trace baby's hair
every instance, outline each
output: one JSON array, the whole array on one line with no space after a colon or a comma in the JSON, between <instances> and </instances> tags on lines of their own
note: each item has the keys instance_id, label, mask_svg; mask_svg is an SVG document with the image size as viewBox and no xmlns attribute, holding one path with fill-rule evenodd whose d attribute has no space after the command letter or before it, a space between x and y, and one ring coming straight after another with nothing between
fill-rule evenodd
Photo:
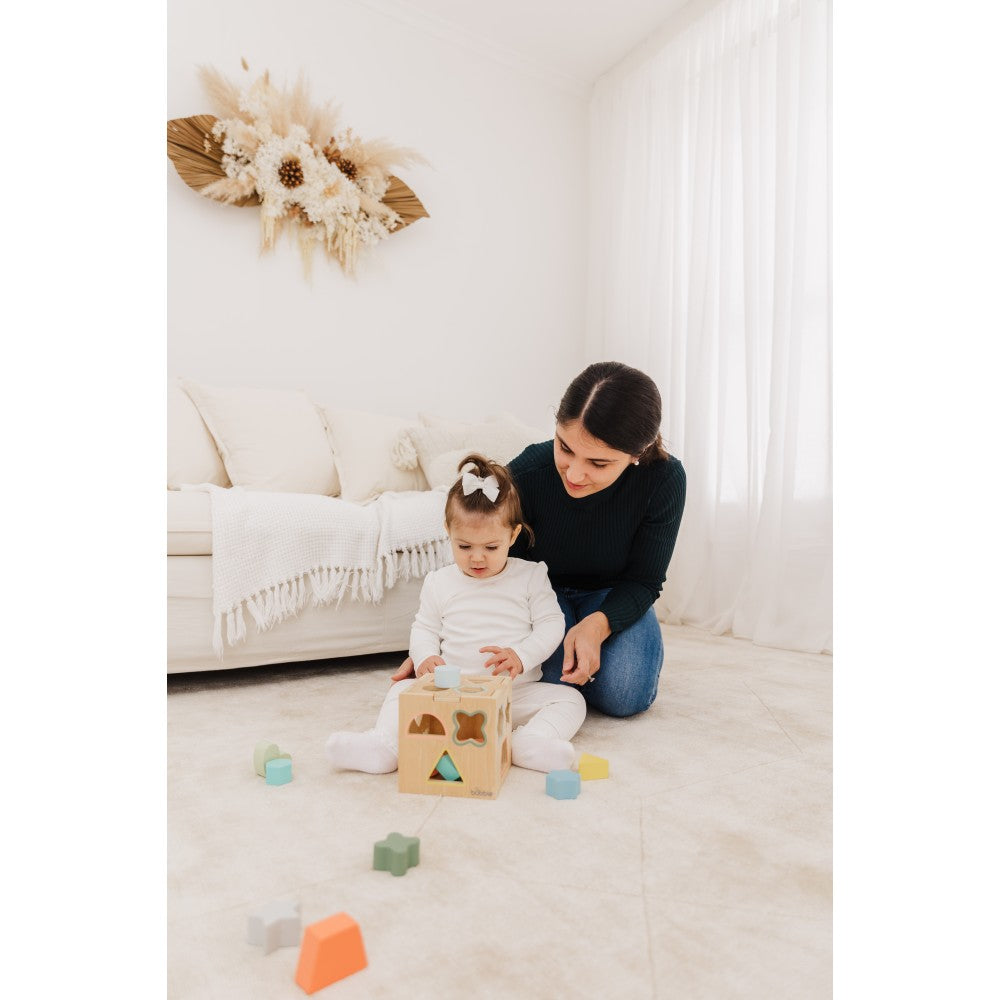
<instances>
[{"instance_id":1,"label":"baby's hair","mask_svg":"<svg viewBox=\"0 0 1000 1000\"><path fill-rule=\"evenodd\" d=\"M516 486L507 468L479 454L473 453L468 455L458 463L457 470L460 475L448 493L445 509L445 523L450 525L455 514L463 514L467 516L500 516L511 529L520 524L527 535L529 545L534 545L534 535L529 525L525 522L520 499ZM480 488L467 495L463 491L462 474L465 470L482 479L492 475L496 478L499 489L497 497L493 502Z\"/></svg>"}]
</instances>

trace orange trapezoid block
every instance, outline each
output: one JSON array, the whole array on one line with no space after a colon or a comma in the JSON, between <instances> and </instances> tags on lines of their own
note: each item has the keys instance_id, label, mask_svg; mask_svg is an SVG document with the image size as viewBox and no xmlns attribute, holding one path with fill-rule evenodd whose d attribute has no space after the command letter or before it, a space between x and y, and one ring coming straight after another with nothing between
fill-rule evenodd
<instances>
[{"instance_id":1,"label":"orange trapezoid block","mask_svg":"<svg viewBox=\"0 0 1000 1000\"><path fill-rule=\"evenodd\" d=\"M342 912L307 926L304 930L295 977L295 981L307 994L311 994L343 978L367 967L367 960L359 924L347 914Z\"/></svg>"}]
</instances>

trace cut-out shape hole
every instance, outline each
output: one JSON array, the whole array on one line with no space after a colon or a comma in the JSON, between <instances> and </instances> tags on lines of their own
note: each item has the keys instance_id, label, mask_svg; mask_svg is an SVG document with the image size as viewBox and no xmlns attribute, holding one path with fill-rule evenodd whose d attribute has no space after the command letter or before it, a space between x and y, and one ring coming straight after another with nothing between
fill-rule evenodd
<instances>
[{"instance_id":1,"label":"cut-out shape hole","mask_svg":"<svg viewBox=\"0 0 1000 1000\"><path fill-rule=\"evenodd\" d=\"M443 724L437 717L425 713L412 719L408 729L408 734L427 735L445 735L445 730Z\"/></svg>"},{"instance_id":2,"label":"cut-out shape hole","mask_svg":"<svg viewBox=\"0 0 1000 1000\"><path fill-rule=\"evenodd\" d=\"M456 744L471 743L480 746L486 745L486 736L482 729L486 719L486 714L482 712L467 713L459 710L454 713L455 730L453 738Z\"/></svg>"},{"instance_id":3,"label":"cut-out shape hole","mask_svg":"<svg viewBox=\"0 0 1000 1000\"><path fill-rule=\"evenodd\" d=\"M468 682L463 682L460 686L460 691L466 693L479 693L484 691L486 689L481 685Z\"/></svg>"},{"instance_id":4,"label":"cut-out shape hole","mask_svg":"<svg viewBox=\"0 0 1000 1000\"><path fill-rule=\"evenodd\" d=\"M458 783L464 783L461 775L454 763L448 752L444 751L438 761L428 780L443 780Z\"/></svg>"},{"instance_id":5,"label":"cut-out shape hole","mask_svg":"<svg viewBox=\"0 0 1000 1000\"><path fill-rule=\"evenodd\" d=\"M505 739L502 745L501 762L501 767L505 767L509 765L511 758L510 741Z\"/></svg>"}]
</instances>

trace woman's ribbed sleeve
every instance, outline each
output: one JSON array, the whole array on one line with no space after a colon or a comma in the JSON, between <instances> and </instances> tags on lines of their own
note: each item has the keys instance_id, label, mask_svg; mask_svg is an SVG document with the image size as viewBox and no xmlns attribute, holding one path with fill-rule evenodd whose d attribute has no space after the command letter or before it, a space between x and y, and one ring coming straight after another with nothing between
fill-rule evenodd
<instances>
[{"instance_id":1,"label":"woman's ribbed sleeve","mask_svg":"<svg viewBox=\"0 0 1000 1000\"><path fill-rule=\"evenodd\" d=\"M676 462L672 468L672 474L662 482L652 494L644 516L633 538L625 570L618 578L599 609L607 616L612 633L619 632L633 624L650 608L660 593L674 548L683 513L686 494L686 477L682 466Z\"/></svg>"}]
</instances>

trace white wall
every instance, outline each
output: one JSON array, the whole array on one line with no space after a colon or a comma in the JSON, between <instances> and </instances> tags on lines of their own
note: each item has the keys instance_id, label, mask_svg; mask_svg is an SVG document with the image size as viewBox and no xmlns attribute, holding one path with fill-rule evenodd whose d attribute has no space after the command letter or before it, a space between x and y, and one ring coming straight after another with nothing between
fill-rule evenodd
<instances>
[{"instance_id":1,"label":"white wall","mask_svg":"<svg viewBox=\"0 0 1000 1000\"><path fill-rule=\"evenodd\" d=\"M286 235L268 255L259 255L258 210L216 204L188 189L168 162L168 372L219 384L304 388L318 400L409 416L421 409L459 416L508 411L545 428L568 380L582 368L585 294L586 100L467 47L445 33L419 32L396 17L348 0L169 0L168 119L212 111L197 82L197 66L210 65L243 84L268 69L279 86L305 70L316 102L331 100L342 107L341 122L366 138L383 137L420 151L432 164L398 171L432 215L386 240L359 263L357 278L348 278L322 252L315 255L311 283L305 279L297 247Z\"/></svg>"}]
</instances>

